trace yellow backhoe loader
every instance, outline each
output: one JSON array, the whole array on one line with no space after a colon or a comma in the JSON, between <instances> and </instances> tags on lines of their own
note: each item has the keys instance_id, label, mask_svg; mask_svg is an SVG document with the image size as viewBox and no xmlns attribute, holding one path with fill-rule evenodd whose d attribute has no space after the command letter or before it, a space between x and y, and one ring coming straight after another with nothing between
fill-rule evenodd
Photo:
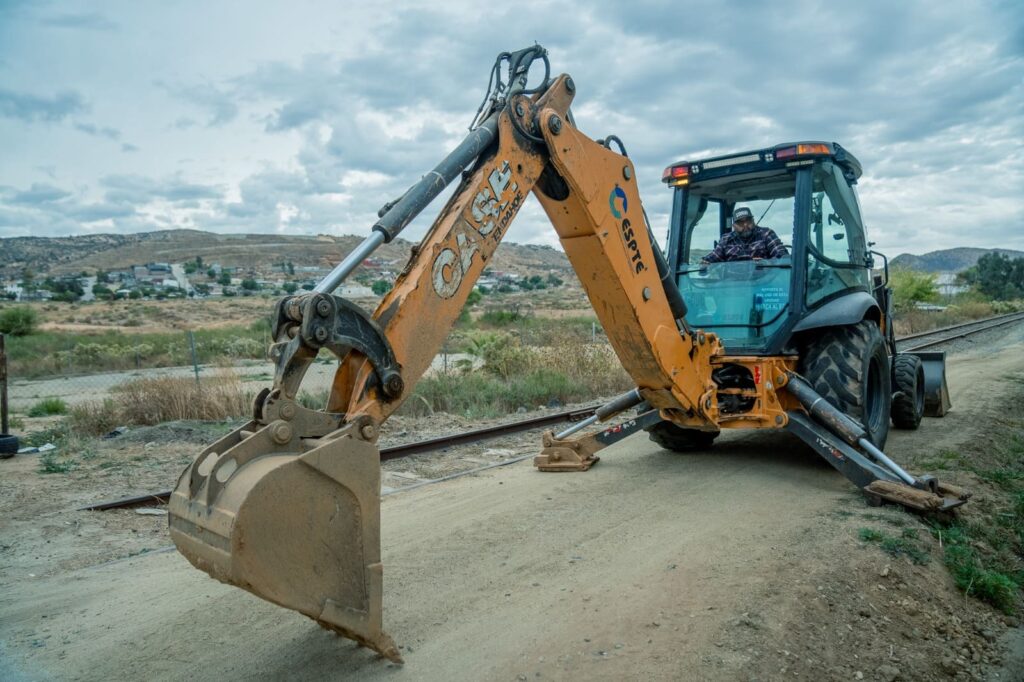
<instances>
[{"instance_id":1,"label":"yellow backhoe loader","mask_svg":"<svg viewBox=\"0 0 1024 682\"><path fill-rule=\"evenodd\" d=\"M874 277L852 186L861 170L853 156L833 143L801 143L669 166L664 178L675 193L668 258L652 237L638 192L634 167L617 137L594 142L576 128L570 109L577 87L568 74L551 78L547 53L538 45L498 56L483 103L465 140L408 192L383 207L369 237L308 294L286 296L276 305L271 356L277 366L273 386L257 395L251 421L202 450L182 475L170 498L169 530L177 547L194 565L214 577L305 615L397 662L401 655L382 625L379 426L398 408L439 351L473 287L531 191L545 210L619 359L637 387L600 409L589 424L638 406L638 417L595 434L575 437L576 428L546 436L535 466L544 471L586 471L600 448L642 428L667 449L705 448L724 429L789 429L869 495L925 511L948 511L968 499L964 491L907 473L881 452L891 417L897 426L915 427L924 413L940 415L949 407L941 359L896 355L885 282ZM376 247L392 239L452 181L457 188L372 316L332 292ZM713 264L702 261L701 229L723 238L737 202L783 205L795 227L787 257ZM325 410L308 410L295 400L304 374L322 349L335 355L339 363ZM527 83L532 65L544 67L533 88Z\"/></svg>"}]
</instances>

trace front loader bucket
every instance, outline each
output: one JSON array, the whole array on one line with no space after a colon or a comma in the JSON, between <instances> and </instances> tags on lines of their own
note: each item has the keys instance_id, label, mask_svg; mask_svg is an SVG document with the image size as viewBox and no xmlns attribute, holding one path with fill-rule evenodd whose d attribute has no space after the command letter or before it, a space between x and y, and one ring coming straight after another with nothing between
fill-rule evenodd
<instances>
[{"instance_id":1,"label":"front loader bucket","mask_svg":"<svg viewBox=\"0 0 1024 682\"><path fill-rule=\"evenodd\" d=\"M945 365L945 351L931 351L929 352L916 352L912 353L921 359L925 377L925 399L924 416L933 417L943 417L951 407L951 402L946 378Z\"/></svg>"},{"instance_id":2,"label":"front loader bucket","mask_svg":"<svg viewBox=\"0 0 1024 682\"><path fill-rule=\"evenodd\" d=\"M295 438L278 421L265 426L251 422L209 447L184 471L169 501L170 534L179 551L198 568L221 581L246 589L259 597L307 615L324 627L373 649L393 661L402 662L396 646L382 628L382 567L380 557L380 466L377 446L358 437L355 429L349 426L317 440Z\"/></svg>"}]
</instances>

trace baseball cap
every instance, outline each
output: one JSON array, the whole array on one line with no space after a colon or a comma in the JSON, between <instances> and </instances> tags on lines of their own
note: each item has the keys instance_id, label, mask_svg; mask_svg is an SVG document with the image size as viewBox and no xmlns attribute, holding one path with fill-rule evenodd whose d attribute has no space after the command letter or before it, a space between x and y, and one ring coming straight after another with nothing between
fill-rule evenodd
<instances>
[{"instance_id":1,"label":"baseball cap","mask_svg":"<svg viewBox=\"0 0 1024 682\"><path fill-rule=\"evenodd\" d=\"M751 210L746 207L738 207L734 209L733 216L733 222L737 222L744 219L748 219L753 220L753 216Z\"/></svg>"}]
</instances>

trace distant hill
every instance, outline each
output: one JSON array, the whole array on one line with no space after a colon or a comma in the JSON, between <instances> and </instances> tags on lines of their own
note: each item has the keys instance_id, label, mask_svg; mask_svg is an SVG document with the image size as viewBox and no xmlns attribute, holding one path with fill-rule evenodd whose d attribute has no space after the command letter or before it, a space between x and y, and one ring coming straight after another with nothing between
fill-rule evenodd
<instances>
[{"instance_id":1,"label":"distant hill","mask_svg":"<svg viewBox=\"0 0 1024 682\"><path fill-rule=\"evenodd\" d=\"M969 247L959 247L930 252L922 255L900 254L891 260L892 266L927 272L958 272L973 266L981 256L993 252L1002 254L1012 258L1019 258L1024 257L1024 251L1020 251L1004 249L989 249Z\"/></svg>"},{"instance_id":2,"label":"distant hill","mask_svg":"<svg viewBox=\"0 0 1024 682\"><path fill-rule=\"evenodd\" d=\"M288 236L269 234L220 234L194 230L167 230L130 234L105 234L55 238L27 237L0 238L0 276L11 278L19 276L26 267L43 276L119 269L151 262L185 262L200 256L204 263L264 272L270 271L275 263L289 261L298 266L332 267L361 242L362 238L349 235ZM570 270L568 260L561 251L546 246L520 245L506 242L500 246L492 264L493 269L528 274ZM391 264L393 270L400 271L411 253L412 242L397 239L375 251L374 257Z\"/></svg>"}]
</instances>

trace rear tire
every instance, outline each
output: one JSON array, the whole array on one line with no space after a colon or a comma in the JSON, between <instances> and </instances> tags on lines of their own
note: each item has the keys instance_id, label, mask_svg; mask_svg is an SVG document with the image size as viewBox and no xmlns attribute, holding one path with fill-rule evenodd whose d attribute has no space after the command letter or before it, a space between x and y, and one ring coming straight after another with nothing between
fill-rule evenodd
<instances>
[{"instance_id":1,"label":"rear tire","mask_svg":"<svg viewBox=\"0 0 1024 682\"><path fill-rule=\"evenodd\" d=\"M695 429L682 428L668 421L662 421L646 429L649 434L650 440L665 449L677 452L691 452L710 448L720 432L703 431Z\"/></svg>"},{"instance_id":2,"label":"rear tire","mask_svg":"<svg viewBox=\"0 0 1024 682\"><path fill-rule=\"evenodd\" d=\"M854 325L828 328L809 344L800 362L800 372L818 393L845 414L864 427L871 442L880 449L884 447L889 430L892 395L889 359L881 333L877 325L868 319Z\"/></svg>"},{"instance_id":3,"label":"rear tire","mask_svg":"<svg viewBox=\"0 0 1024 682\"><path fill-rule=\"evenodd\" d=\"M896 428L913 430L918 428L924 412L925 396L925 381L923 364L918 356L907 354L898 354L894 360L893 374L894 384L893 389L895 393L892 402L891 415L893 424Z\"/></svg>"}]
</instances>

